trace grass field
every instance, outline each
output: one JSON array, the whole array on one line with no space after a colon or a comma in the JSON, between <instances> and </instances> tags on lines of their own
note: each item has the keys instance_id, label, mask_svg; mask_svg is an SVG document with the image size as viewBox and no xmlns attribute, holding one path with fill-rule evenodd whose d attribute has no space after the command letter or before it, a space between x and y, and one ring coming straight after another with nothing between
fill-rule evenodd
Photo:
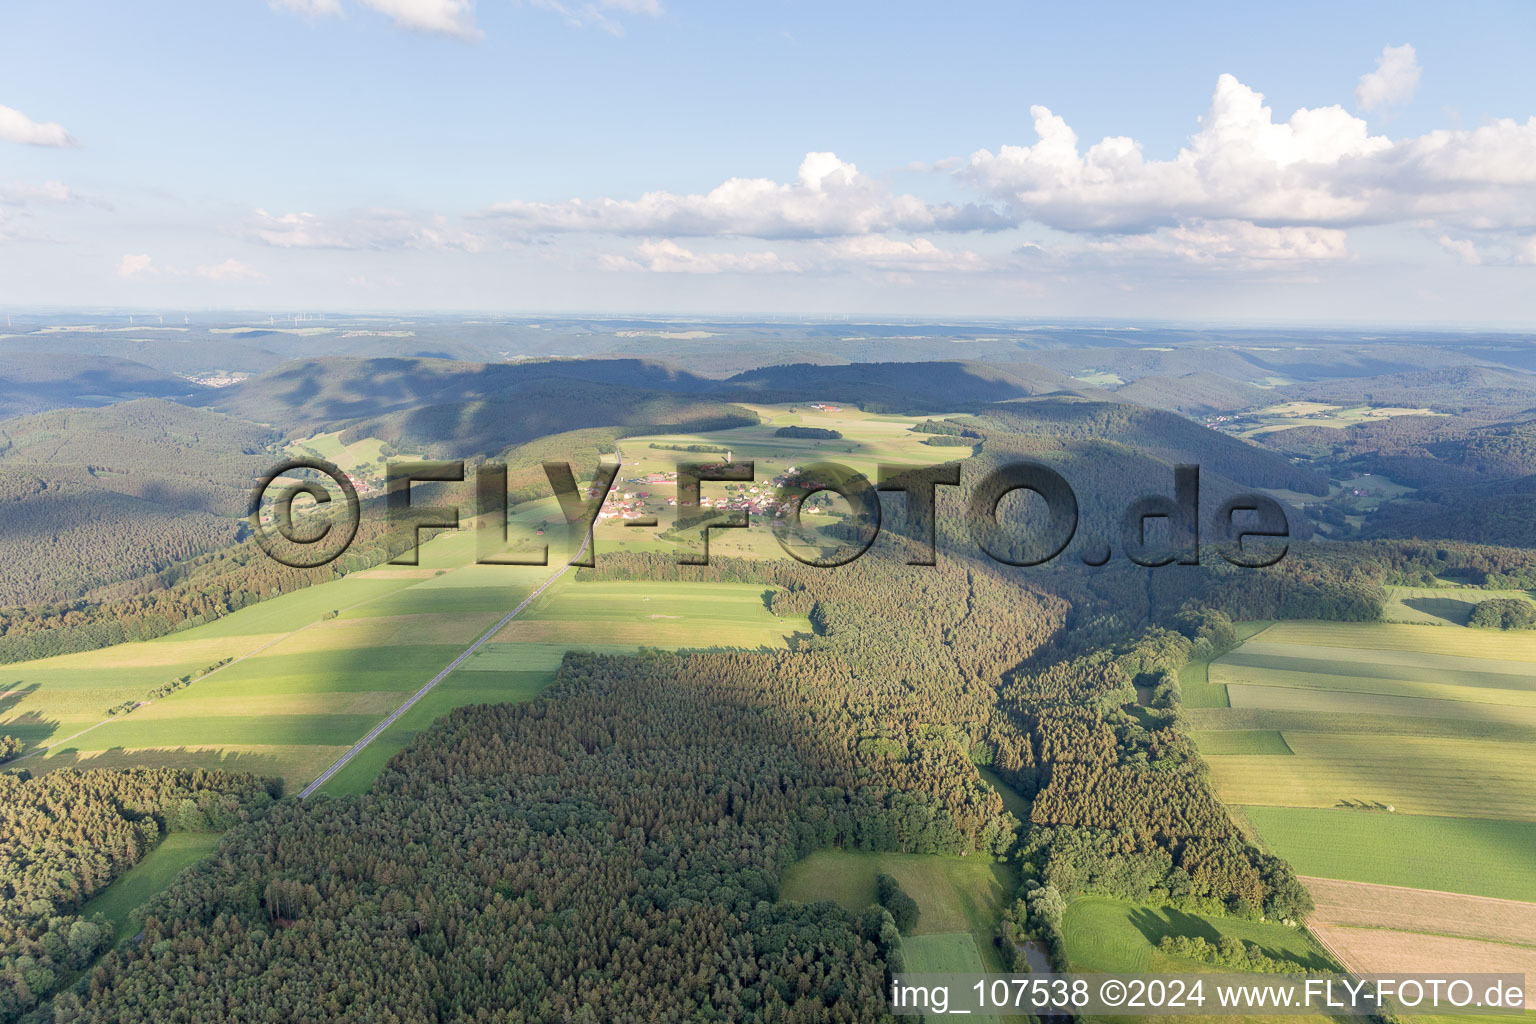
<instances>
[{"instance_id":1,"label":"grass field","mask_svg":"<svg viewBox=\"0 0 1536 1024\"><path fill-rule=\"evenodd\" d=\"M131 923L131 912L167 887L181 871L216 849L221 839L221 835L206 833L174 833L167 836L136 865L87 902L81 910L81 916L88 919L98 913L102 914L113 924L119 944L129 939L138 931Z\"/></svg>"},{"instance_id":2,"label":"grass field","mask_svg":"<svg viewBox=\"0 0 1536 1024\"><path fill-rule=\"evenodd\" d=\"M1249 806L1242 809L1273 851L1289 860L1299 874L1524 901L1536 901L1536 823L1460 817L1439 817L1360 810Z\"/></svg>"},{"instance_id":3,"label":"grass field","mask_svg":"<svg viewBox=\"0 0 1536 1024\"><path fill-rule=\"evenodd\" d=\"M975 857L856 852L825 850L813 854L791 866L783 876L782 898L802 902L832 900L853 911L863 910L875 902L875 877L882 872L893 875L919 905L920 917L913 936L963 934L972 936L986 970L1000 972L1004 968L993 942L1003 910L1012 899L1019 883L1012 866Z\"/></svg>"},{"instance_id":4,"label":"grass field","mask_svg":"<svg viewBox=\"0 0 1536 1024\"><path fill-rule=\"evenodd\" d=\"M1511 901L1536 901L1536 636L1468 628L1464 624L1477 600L1523 593L1448 587L1395 589L1385 623L1278 622L1209 666L1207 686L1221 687L1230 707L1208 700L1185 711L1188 726L1211 768L1217 790L1269 849L1288 860L1304 877L1317 902L1316 933L1356 972L1456 970L1521 971L1536 969L1536 906ZM1530 945L1510 945L1517 933L1530 936Z\"/></svg>"},{"instance_id":5,"label":"grass field","mask_svg":"<svg viewBox=\"0 0 1536 1024\"><path fill-rule=\"evenodd\" d=\"M1224 730L1207 732L1193 731L1191 735L1203 755L1207 757L1226 755L1275 755L1288 756L1295 753L1279 730Z\"/></svg>"},{"instance_id":6,"label":"grass field","mask_svg":"<svg viewBox=\"0 0 1536 1024\"><path fill-rule=\"evenodd\" d=\"M1536 633L1519 631L1503 632L1470 629L1441 631L1430 633L1413 624L1287 621L1274 623L1265 633L1263 641L1305 644L1356 649L1407 651L1500 660L1536 662Z\"/></svg>"},{"instance_id":7,"label":"grass field","mask_svg":"<svg viewBox=\"0 0 1536 1024\"><path fill-rule=\"evenodd\" d=\"M1536 638L1448 625L1284 622L1275 624L1209 666L1209 685L1222 687L1231 707L1193 707L1186 713L1198 744L1210 762L1218 792L1231 804L1328 808L1379 804L1408 814L1536 821Z\"/></svg>"},{"instance_id":8,"label":"grass field","mask_svg":"<svg viewBox=\"0 0 1536 1024\"><path fill-rule=\"evenodd\" d=\"M684 452L650 445L707 445L727 448L734 460L753 460L756 481L767 482L790 468L818 461L838 462L874 480L879 464L926 466L969 457L969 448L937 448L923 443L927 436L910 429L930 416L902 416L873 414L849 407L830 413L802 405L749 405L763 419L759 425L709 433L649 435L623 440L624 468L620 480L675 470L679 462L724 460L724 454ZM778 558L784 555L766 523L754 522L751 528L712 531L709 542L711 555L753 558ZM658 514L663 530L674 521L675 511L664 503L674 493L674 484L645 485L655 499L646 510ZM819 427L841 431L843 438L823 440L775 437L775 430L790 425ZM654 536L657 531L629 529L610 520L596 531L600 546L611 539ZM650 540L651 549L664 551L699 550L696 537L681 543ZM941 514L959 514L958 503L952 509L941 503L957 498L940 489ZM720 485L704 484L704 496L718 495Z\"/></svg>"},{"instance_id":9,"label":"grass field","mask_svg":"<svg viewBox=\"0 0 1536 1024\"><path fill-rule=\"evenodd\" d=\"M902 940L909 972L1004 973L1004 966L994 942L1002 914L1017 891L1018 879L1012 866L975 857L857 852L822 850L792 865L783 876L781 897L799 902L832 900L855 912L875 904L875 878L878 873L892 874L917 903L921 914L913 933ZM985 1016L973 1016L978 1022L995 1019Z\"/></svg>"},{"instance_id":10,"label":"grass field","mask_svg":"<svg viewBox=\"0 0 1536 1024\"><path fill-rule=\"evenodd\" d=\"M908 971L912 973L956 973L972 975L988 972L976 945L975 938L968 932L913 935L903 939L902 948ZM988 1014L973 1014L966 1018L984 1024L999 1024L999 1020L1014 1021L1013 1017L999 1017ZM1019 1021L1028 1019L1020 1016Z\"/></svg>"},{"instance_id":11,"label":"grass field","mask_svg":"<svg viewBox=\"0 0 1536 1024\"><path fill-rule=\"evenodd\" d=\"M1433 410L1402 407L1342 406L1310 401L1292 401L1245 413L1236 423L1240 436L1252 438L1262 434L1301 426L1335 428L1341 428L1380 421L1398 416L1446 416Z\"/></svg>"},{"instance_id":12,"label":"grass field","mask_svg":"<svg viewBox=\"0 0 1536 1024\"><path fill-rule=\"evenodd\" d=\"M648 581L581 581L551 590L497 635L496 642L568 643L575 645L597 642L685 648L784 648L788 634L813 632L810 622L803 617L780 619L768 611L765 587L755 584Z\"/></svg>"},{"instance_id":13,"label":"grass field","mask_svg":"<svg viewBox=\"0 0 1536 1024\"><path fill-rule=\"evenodd\" d=\"M1393 587L1390 591L1384 615L1386 621L1440 625L1448 624L1465 626L1476 604L1497 598L1532 601L1531 593L1523 590L1487 590L1457 587Z\"/></svg>"},{"instance_id":14,"label":"grass field","mask_svg":"<svg viewBox=\"0 0 1536 1024\"><path fill-rule=\"evenodd\" d=\"M1212 681L1209 670L1210 660L1196 660L1185 665L1179 673L1182 704L1187 708L1224 708L1230 706L1227 691L1222 683ZM1269 628L1274 623L1265 620L1234 623L1239 640L1247 640Z\"/></svg>"},{"instance_id":15,"label":"grass field","mask_svg":"<svg viewBox=\"0 0 1536 1024\"><path fill-rule=\"evenodd\" d=\"M1157 946L1165 935L1186 935L1216 942L1228 935L1258 945L1269 956L1297 961L1319 972L1336 968L1332 957L1304 931L1274 922L1257 922L1189 913L1170 907L1133 903L1101 897L1084 897L1070 903L1063 919L1065 970L1088 973L1161 974L1208 973L1223 970L1212 965L1164 954ZM1301 1015L1284 1017L1233 1016L1222 1019L1253 1022L1268 1020L1321 1024L1327 1017ZM1082 1017L1086 1021L1178 1020L1187 1018L1109 1017Z\"/></svg>"},{"instance_id":16,"label":"grass field","mask_svg":"<svg viewBox=\"0 0 1536 1024\"><path fill-rule=\"evenodd\" d=\"M1063 919L1064 954L1071 970L1114 973L1185 972L1210 966L1163 954L1156 946L1166 936L1186 935L1216 942L1227 935L1258 945L1268 956L1295 961L1321 971L1334 966L1325 951L1303 930L1274 922L1257 922L1185 912L1171 907L1139 904L1102 897L1084 897L1071 902Z\"/></svg>"}]
</instances>

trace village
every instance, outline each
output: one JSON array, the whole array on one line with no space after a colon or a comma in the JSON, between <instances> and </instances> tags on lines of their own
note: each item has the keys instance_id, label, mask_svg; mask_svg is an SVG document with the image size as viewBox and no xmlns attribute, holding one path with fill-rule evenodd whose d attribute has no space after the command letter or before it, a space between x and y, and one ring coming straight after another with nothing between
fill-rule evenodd
<instances>
[{"instance_id":1,"label":"village","mask_svg":"<svg viewBox=\"0 0 1536 1024\"><path fill-rule=\"evenodd\" d=\"M597 515L598 520L639 520L654 514L662 508L677 506L676 487L677 472L663 471L623 479L608 496ZM790 503L781 501L782 490L793 477L797 467L789 466L784 472L768 481L718 484L725 492L725 496L716 498L701 493L700 508L721 511L744 511L759 521L785 517ZM801 508L802 515L819 515L827 502L833 499L833 493L824 491L809 497ZM661 494L642 489L647 487L666 487L673 492L663 499ZM796 480L797 484L805 484L805 480Z\"/></svg>"}]
</instances>

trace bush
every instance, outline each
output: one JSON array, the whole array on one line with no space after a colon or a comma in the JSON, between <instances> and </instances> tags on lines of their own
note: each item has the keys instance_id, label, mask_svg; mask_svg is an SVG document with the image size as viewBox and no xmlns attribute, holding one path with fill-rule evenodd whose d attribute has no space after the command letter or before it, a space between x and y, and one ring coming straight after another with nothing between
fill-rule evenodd
<instances>
[{"instance_id":1,"label":"bush","mask_svg":"<svg viewBox=\"0 0 1536 1024\"><path fill-rule=\"evenodd\" d=\"M1489 628L1508 629L1529 629L1536 628L1536 606L1525 600L1506 598L1497 598L1478 603L1470 616L1469 625Z\"/></svg>"},{"instance_id":2,"label":"bush","mask_svg":"<svg viewBox=\"0 0 1536 1024\"><path fill-rule=\"evenodd\" d=\"M920 914L917 904L901 887L897 879L887 873L882 873L877 876L876 883L877 900L891 915L899 931L904 935L910 934L918 922Z\"/></svg>"},{"instance_id":3,"label":"bush","mask_svg":"<svg viewBox=\"0 0 1536 1024\"><path fill-rule=\"evenodd\" d=\"M838 430L824 428L793 426L787 426L775 430L775 436L789 438L828 440L837 440L844 437Z\"/></svg>"}]
</instances>

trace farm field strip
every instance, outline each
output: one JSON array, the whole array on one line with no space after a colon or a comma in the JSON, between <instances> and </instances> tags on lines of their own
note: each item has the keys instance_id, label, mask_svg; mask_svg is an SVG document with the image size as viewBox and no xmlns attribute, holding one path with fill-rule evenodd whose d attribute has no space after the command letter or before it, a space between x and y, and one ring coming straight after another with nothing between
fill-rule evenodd
<instances>
[{"instance_id":1,"label":"farm field strip","mask_svg":"<svg viewBox=\"0 0 1536 1024\"><path fill-rule=\"evenodd\" d=\"M1273 852L1289 860L1298 873L1308 876L1536 903L1536 860L1529 851L1536 849L1536 822L1393 813L1356 809L1244 805L1241 810Z\"/></svg>"},{"instance_id":2,"label":"farm field strip","mask_svg":"<svg viewBox=\"0 0 1536 1024\"><path fill-rule=\"evenodd\" d=\"M1536 672L1530 662L1410 650L1449 637L1449 648L1464 648L1465 637L1483 638L1486 631L1441 627L1287 622L1276 625L1210 665L1210 679L1225 686L1229 709L1190 709L1197 742L1208 756L1218 793L1230 804L1323 807L1375 804L1410 814L1536 820ZM1316 641L1343 635L1379 645L1344 649ZM1499 644L1503 637L1491 633L1491 653L1508 655L1523 649L1523 641ZM1263 725L1274 726L1279 739L1262 748L1254 739ZM1373 724L1367 729L1354 716L1367 716Z\"/></svg>"},{"instance_id":3,"label":"farm field strip","mask_svg":"<svg viewBox=\"0 0 1536 1024\"><path fill-rule=\"evenodd\" d=\"M1536 945L1536 903L1376 884L1304 876L1300 878L1317 903L1313 922L1350 927L1377 928L1480 939L1522 945Z\"/></svg>"},{"instance_id":4,"label":"farm field strip","mask_svg":"<svg viewBox=\"0 0 1536 1024\"><path fill-rule=\"evenodd\" d=\"M1334 925L1315 925L1315 931L1356 974L1393 973L1433 975L1444 972L1449 963L1457 972L1478 973L1521 973L1527 977L1526 1009L1536 1008L1536 953L1535 948L1464 938L1376 928L1365 928Z\"/></svg>"},{"instance_id":5,"label":"farm field strip","mask_svg":"<svg viewBox=\"0 0 1536 1024\"><path fill-rule=\"evenodd\" d=\"M764 596L767 588L756 584L629 581L578 581L540 599L525 616L509 623L494 639L496 643L548 643L581 645L594 642L687 648L726 647L785 647L788 634L813 631L805 617L779 618L768 611Z\"/></svg>"},{"instance_id":6,"label":"farm field strip","mask_svg":"<svg viewBox=\"0 0 1536 1024\"><path fill-rule=\"evenodd\" d=\"M1513 724L1525 727L1536 727L1536 708L1445 699L1351 691L1332 691L1312 688L1233 683L1227 686L1234 712L1249 711L1315 712L1338 715L1364 714L1392 717L1450 719L1476 723Z\"/></svg>"},{"instance_id":7,"label":"farm field strip","mask_svg":"<svg viewBox=\"0 0 1536 1024\"><path fill-rule=\"evenodd\" d=\"M1395 623L1360 623L1301 621L1281 621L1264 631L1263 642L1337 647L1356 650L1401 651L1515 661L1536 662L1536 635L1476 629L1455 629Z\"/></svg>"},{"instance_id":8,"label":"farm field strip","mask_svg":"<svg viewBox=\"0 0 1536 1024\"><path fill-rule=\"evenodd\" d=\"M1480 817L1526 821L1536 816L1536 780L1517 766L1504 766L1488 760L1489 770L1426 763L1407 757L1364 761L1341 757L1319 758L1298 755L1281 756L1259 754L1207 755L1220 797L1229 804L1327 808L1357 804L1389 806L1399 814Z\"/></svg>"},{"instance_id":9,"label":"farm field strip","mask_svg":"<svg viewBox=\"0 0 1536 1024\"><path fill-rule=\"evenodd\" d=\"M1448 687L1531 693L1536 690L1525 663L1515 662L1496 663L1511 666L1507 671L1485 671L1471 667L1472 659L1446 659L1437 665L1433 656L1393 652L1381 652L1417 660L1416 665L1389 665L1380 660L1364 661L1236 651L1211 665L1218 679L1229 682L1252 682L1274 685L1307 686L1326 689L1379 687L1383 692L1416 686L1430 688ZM1519 700L1512 693L1504 699ZM1318 683L1307 682L1314 677Z\"/></svg>"},{"instance_id":10,"label":"farm field strip","mask_svg":"<svg viewBox=\"0 0 1536 1024\"><path fill-rule=\"evenodd\" d=\"M1356 973L1437 971L1450 964L1463 971L1536 972L1536 848L1536 637L1460 626L1477 599L1513 595L1402 587L1391 599L1404 616L1448 624L1281 622L1209 665L1209 682L1224 685L1230 708L1189 708L1187 718L1222 799L1233 805L1271 851L1287 859L1302 875L1318 906L1310 922L1318 938ZM1289 752L1270 749L1267 729Z\"/></svg>"}]
</instances>

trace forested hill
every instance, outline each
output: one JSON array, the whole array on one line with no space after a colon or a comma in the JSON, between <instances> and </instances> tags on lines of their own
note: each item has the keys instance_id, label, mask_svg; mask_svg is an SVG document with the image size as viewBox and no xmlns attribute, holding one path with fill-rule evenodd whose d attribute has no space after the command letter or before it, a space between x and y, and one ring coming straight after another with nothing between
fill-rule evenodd
<instances>
[{"instance_id":1,"label":"forested hill","mask_svg":"<svg viewBox=\"0 0 1536 1024\"><path fill-rule=\"evenodd\" d=\"M710 431L759 423L758 415L742 406L701 396L561 377L551 377L519 382L488 398L429 405L354 421L340 434L344 443L364 437L378 437L396 448L446 458L459 458L494 452L553 434L594 427L619 427L621 434L660 431Z\"/></svg>"},{"instance_id":2,"label":"forested hill","mask_svg":"<svg viewBox=\"0 0 1536 1024\"><path fill-rule=\"evenodd\" d=\"M108 356L47 352L6 351L0 351L0 419L41 412L52 408L97 406L142 397L190 398L206 389L193 382L135 361Z\"/></svg>"},{"instance_id":3,"label":"forested hill","mask_svg":"<svg viewBox=\"0 0 1536 1024\"><path fill-rule=\"evenodd\" d=\"M962 361L889 362L824 365L799 364L770 366L737 374L725 382L728 387L752 394L755 401L774 402L825 400L853 404L885 411L916 412L948 410L976 402L989 402L1065 390L1080 386L1062 373L1029 363L994 365Z\"/></svg>"},{"instance_id":4,"label":"forested hill","mask_svg":"<svg viewBox=\"0 0 1536 1024\"><path fill-rule=\"evenodd\" d=\"M1377 537L1447 539L1479 544L1536 549L1536 474L1512 480L1501 480L1462 486L1445 486L1428 489L1415 497L1417 501L1385 506L1372 521L1369 535Z\"/></svg>"},{"instance_id":5,"label":"forested hill","mask_svg":"<svg viewBox=\"0 0 1536 1024\"><path fill-rule=\"evenodd\" d=\"M1500 418L1536 407L1536 374L1489 366L1454 366L1437 369L1289 385L1276 390L1286 399L1421 408L1452 414L1474 413L1481 419Z\"/></svg>"},{"instance_id":6,"label":"forested hill","mask_svg":"<svg viewBox=\"0 0 1536 1024\"><path fill-rule=\"evenodd\" d=\"M158 399L143 399L97 409L63 409L0 422L0 606L45 604L74 598L94 587L137 577L236 540L253 482L271 466L278 435L264 426Z\"/></svg>"},{"instance_id":7,"label":"forested hill","mask_svg":"<svg viewBox=\"0 0 1536 1024\"><path fill-rule=\"evenodd\" d=\"M582 384L711 398L720 401L786 402L825 400L883 410L938 411L980 401L995 401L1073 388L1073 380L1055 371L1021 362L1000 366L961 362L864 363L830 366L799 364L750 370L723 381L707 379L655 360L627 359L540 360L511 363L468 363L429 359L360 359L328 358L294 362L199 399L214 408L255 421L273 424L294 435L336 428L411 410L423 410L425 418L443 420L446 407L475 403L538 404L540 394L580 396ZM416 427L415 432L439 439L446 435L442 427ZM558 430L600 424L563 422ZM614 422L640 422L632 417Z\"/></svg>"},{"instance_id":8,"label":"forested hill","mask_svg":"<svg viewBox=\"0 0 1536 1024\"><path fill-rule=\"evenodd\" d=\"M1143 377L1112 392L1118 400L1150 407L1174 411L1188 415L1202 415L1226 412L1273 404L1275 400L1273 391L1211 372L1199 371L1172 377L1154 375Z\"/></svg>"},{"instance_id":9,"label":"forested hill","mask_svg":"<svg viewBox=\"0 0 1536 1024\"><path fill-rule=\"evenodd\" d=\"M205 399L209 407L258 422L273 424L296 436L339 427L353 421L428 406L491 400L519 387L524 395L538 393L527 385L537 381L552 387L563 381L582 381L690 393L716 389L718 385L655 361L635 359L545 360L510 363L474 363L422 358L321 358L296 361L219 391Z\"/></svg>"}]
</instances>

